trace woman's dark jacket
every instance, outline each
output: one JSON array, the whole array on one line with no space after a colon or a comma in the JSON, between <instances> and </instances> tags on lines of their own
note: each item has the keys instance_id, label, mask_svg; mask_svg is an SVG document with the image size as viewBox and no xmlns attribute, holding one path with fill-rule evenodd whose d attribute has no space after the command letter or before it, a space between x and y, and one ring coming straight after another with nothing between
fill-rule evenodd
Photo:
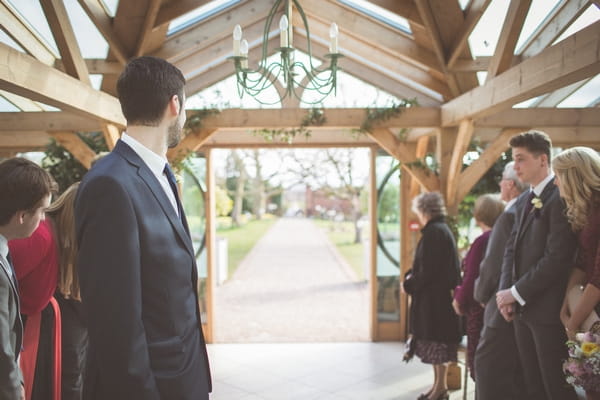
<instances>
[{"instance_id":1,"label":"woman's dark jacket","mask_svg":"<svg viewBox=\"0 0 600 400\"><path fill-rule=\"evenodd\" d=\"M459 261L454 238L443 217L437 217L431 219L422 230L422 236L417 246L412 270L407 272L404 284L404 289L412 298L409 320L409 331L415 338L438 342L451 343L458 343L462 336L459 319L452 307L452 291L460 282L460 272Z\"/></svg>"}]
</instances>

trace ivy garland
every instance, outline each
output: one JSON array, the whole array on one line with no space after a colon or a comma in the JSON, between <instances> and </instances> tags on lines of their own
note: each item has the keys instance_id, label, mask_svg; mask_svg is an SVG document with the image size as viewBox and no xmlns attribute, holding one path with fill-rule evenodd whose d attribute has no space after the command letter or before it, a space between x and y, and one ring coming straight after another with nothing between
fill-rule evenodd
<instances>
[{"instance_id":1,"label":"ivy garland","mask_svg":"<svg viewBox=\"0 0 600 400\"><path fill-rule=\"evenodd\" d=\"M401 114L406 108L411 107L418 106L418 102L416 98L411 99L403 99L398 103L392 103L391 107L379 108L366 108L366 118L358 129L354 130L355 133L366 134L377 123L388 120ZM407 132L404 128L401 132L405 141Z\"/></svg>"},{"instance_id":2,"label":"ivy garland","mask_svg":"<svg viewBox=\"0 0 600 400\"><path fill-rule=\"evenodd\" d=\"M312 133L307 127L312 126L322 126L326 121L324 114L324 110L321 108L312 108L307 111L307 113L302 120L298 128L262 129L254 130L253 135L262 137L265 141L272 142L277 142L291 144L296 137L301 137L310 138Z\"/></svg>"}]
</instances>

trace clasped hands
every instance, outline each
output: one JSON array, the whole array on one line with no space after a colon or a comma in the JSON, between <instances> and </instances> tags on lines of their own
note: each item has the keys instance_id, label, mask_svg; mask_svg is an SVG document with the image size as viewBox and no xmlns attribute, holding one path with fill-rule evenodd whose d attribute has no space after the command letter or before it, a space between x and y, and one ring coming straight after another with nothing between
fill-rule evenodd
<instances>
[{"instance_id":1,"label":"clasped hands","mask_svg":"<svg viewBox=\"0 0 600 400\"><path fill-rule=\"evenodd\" d=\"M504 319L508 322L510 322L514 319L515 305L516 300L512 293L510 289L506 289L497 292L496 297L496 302L499 310Z\"/></svg>"}]
</instances>

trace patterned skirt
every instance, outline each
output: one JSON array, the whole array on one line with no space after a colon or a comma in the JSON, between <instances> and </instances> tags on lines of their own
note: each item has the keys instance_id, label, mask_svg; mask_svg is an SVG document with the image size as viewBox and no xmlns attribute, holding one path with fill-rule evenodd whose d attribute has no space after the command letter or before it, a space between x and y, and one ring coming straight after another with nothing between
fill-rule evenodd
<instances>
[{"instance_id":1,"label":"patterned skirt","mask_svg":"<svg viewBox=\"0 0 600 400\"><path fill-rule=\"evenodd\" d=\"M448 362L457 362L458 343L447 343L437 342L415 338L416 342L415 347L415 354L420 358L423 363L430 364L442 364Z\"/></svg>"}]
</instances>

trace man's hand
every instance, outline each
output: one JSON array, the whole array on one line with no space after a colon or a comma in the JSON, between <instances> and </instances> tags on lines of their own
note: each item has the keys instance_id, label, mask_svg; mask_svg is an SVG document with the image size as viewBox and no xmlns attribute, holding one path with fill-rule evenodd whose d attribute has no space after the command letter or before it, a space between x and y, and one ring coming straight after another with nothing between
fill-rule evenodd
<instances>
[{"instance_id":1,"label":"man's hand","mask_svg":"<svg viewBox=\"0 0 600 400\"><path fill-rule=\"evenodd\" d=\"M498 292L497 292L496 296L496 300L498 308L500 309L504 306L508 305L512 305L516 300L512 294L511 290L509 289L505 289Z\"/></svg>"},{"instance_id":2,"label":"man's hand","mask_svg":"<svg viewBox=\"0 0 600 400\"><path fill-rule=\"evenodd\" d=\"M499 310L504 319L508 322L510 322L514 320L514 304L511 304L500 307L499 306Z\"/></svg>"}]
</instances>

